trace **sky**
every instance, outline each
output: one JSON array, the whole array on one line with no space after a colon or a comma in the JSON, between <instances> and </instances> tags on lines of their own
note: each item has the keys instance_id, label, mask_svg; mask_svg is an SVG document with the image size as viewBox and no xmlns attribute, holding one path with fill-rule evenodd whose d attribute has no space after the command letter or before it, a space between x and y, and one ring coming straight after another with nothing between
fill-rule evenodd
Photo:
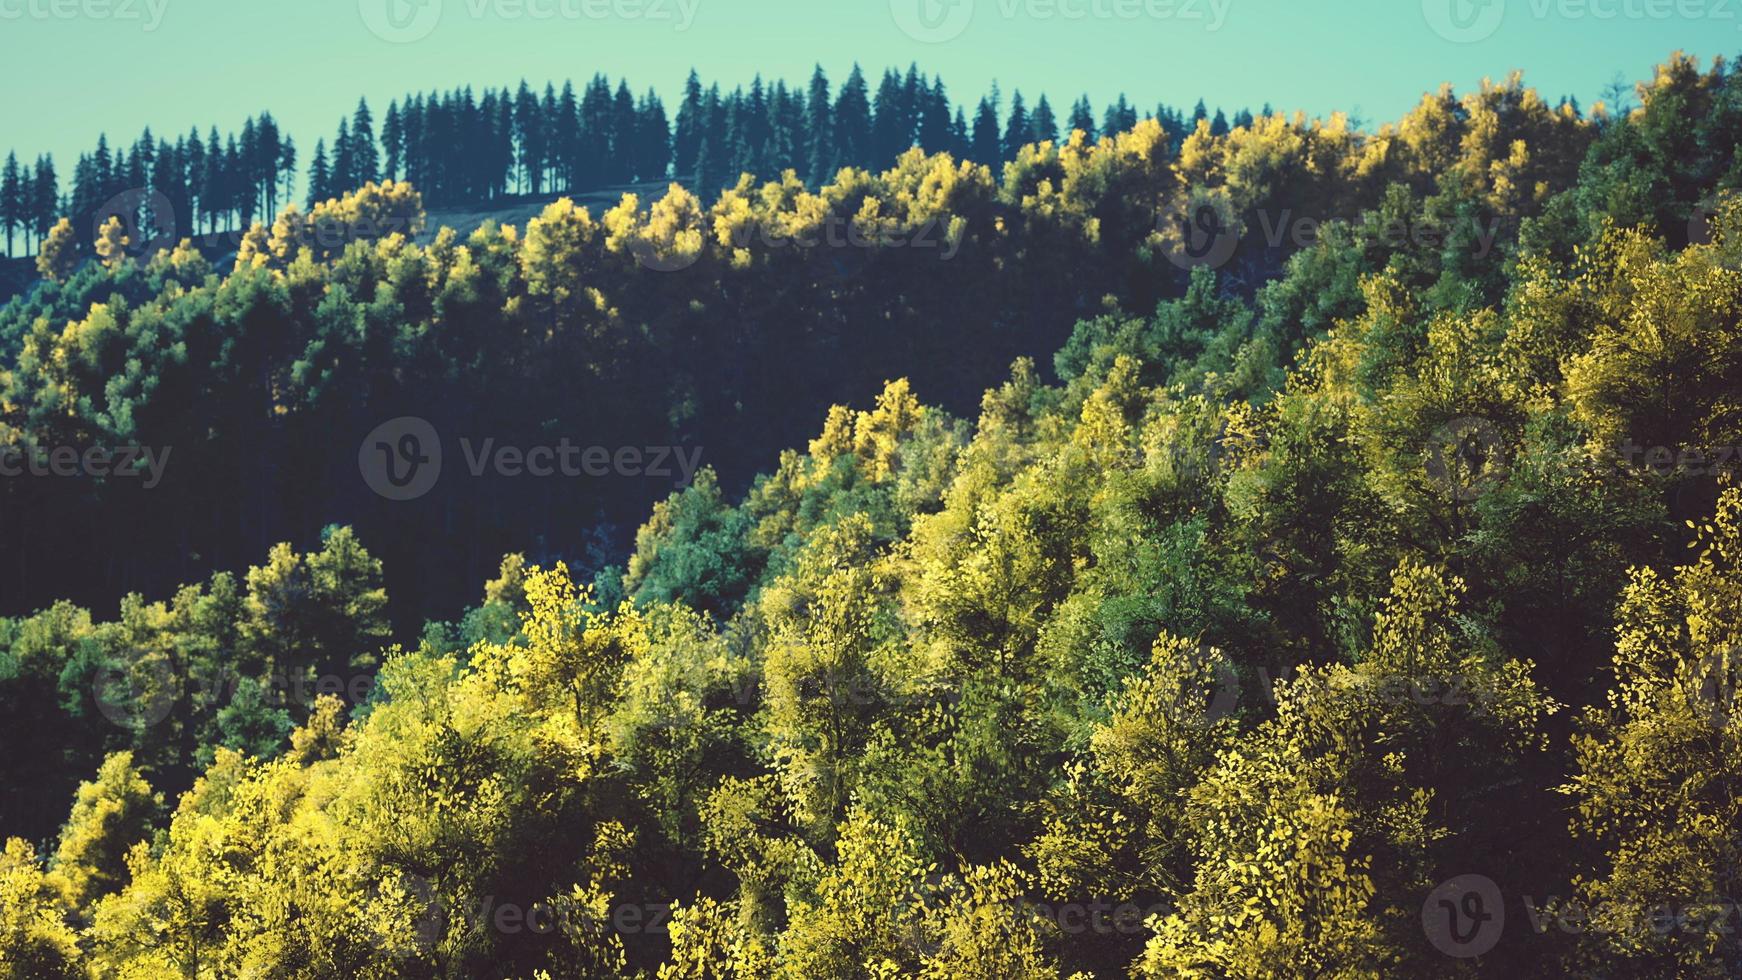
<instances>
[{"instance_id":1,"label":"sky","mask_svg":"<svg viewBox=\"0 0 1742 980\"><path fill-rule=\"evenodd\" d=\"M1638 80L1677 48L1707 59L1742 46L1742 0L0 0L0 57L14 93L0 105L0 152L53 153L64 178L101 132L129 144L146 124L158 135L237 129L245 117L268 109L298 144L301 161L365 95L379 118L389 101L409 91L585 79L596 72L627 78L638 93L653 86L672 109L689 68L729 89L759 73L803 83L819 62L837 86L856 61L871 74L911 63L945 80L954 99L974 101L996 81L1004 92L1047 93L1060 112L1083 93L1099 107L1123 92L1143 111L1160 102L1188 108L1201 96L1212 106L1344 111L1369 124L1395 119L1444 81L1464 90L1517 68L1551 100L1570 94L1588 108L1615 79Z\"/></svg>"}]
</instances>

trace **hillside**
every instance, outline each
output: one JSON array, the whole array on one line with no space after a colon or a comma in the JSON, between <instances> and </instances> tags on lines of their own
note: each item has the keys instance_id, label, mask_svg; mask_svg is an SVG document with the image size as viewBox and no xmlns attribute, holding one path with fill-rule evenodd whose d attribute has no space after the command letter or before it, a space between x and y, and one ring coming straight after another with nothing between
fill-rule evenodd
<instances>
[{"instance_id":1,"label":"hillside","mask_svg":"<svg viewBox=\"0 0 1742 980\"><path fill-rule=\"evenodd\" d=\"M1427 95L1405 119L1372 130L1278 114L1173 138L1157 121L1025 145L1000 169L913 147L882 171L845 168L819 187L746 175L707 200L679 185L586 207L573 199L429 215L414 184L377 182L250 230L227 267L186 248L88 263L0 312L0 444L175 446L160 486L1 484L7 600L30 599L0 624L0 716L19 751L0 755L0 966L28 976L870 978L1732 976L1742 969L1732 898L1742 886L1742 342L1742 72L1673 55L1624 117L1547 103L1518 79ZM459 436L527 450L576 443L702 452L689 478L527 479L532 452L468 479ZM118 608L50 602L47 589L136 589ZM440 437L444 476L419 485L432 445L409 416ZM322 242L328 227L414 231ZM633 511L634 542L601 526Z\"/></svg>"}]
</instances>

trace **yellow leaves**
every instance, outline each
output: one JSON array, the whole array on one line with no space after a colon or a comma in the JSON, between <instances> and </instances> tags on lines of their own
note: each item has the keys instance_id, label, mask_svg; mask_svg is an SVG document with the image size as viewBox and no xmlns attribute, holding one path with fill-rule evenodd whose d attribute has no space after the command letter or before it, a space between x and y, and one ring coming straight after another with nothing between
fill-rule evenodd
<instances>
[{"instance_id":1,"label":"yellow leaves","mask_svg":"<svg viewBox=\"0 0 1742 980\"><path fill-rule=\"evenodd\" d=\"M51 282L65 282L77 267L78 261L76 235L68 218L62 216L39 246L36 264L39 274Z\"/></svg>"},{"instance_id":2,"label":"yellow leaves","mask_svg":"<svg viewBox=\"0 0 1742 980\"><path fill-rule=\"evenodd\" d=\"M649 211L641 210L638 194L625 194L619 205L603 216L606 249L614 253L627 253L649 267L660 270L676 270L694 263L703 250L707 218L699 200L679 184L672 183L665 194Z\"/></svg>"},{"instance_id":3,"label":"yellow leaves","mask_svg":"<svg viewBox=\"0 0 1742 980\"><path fill-rule=\"evenodd\" d=\"M571 199L564 197L548 205L541 214L528 222L525 241L520 251L521 268L530 295L548 298L558 309L567 306L572 299L581 295L585 275L594 267L588 255L598 234L598 227L585 207L577 207Z\"/></svg>"},{"instance_id":4,"label":"yellow leaves","mask_svg":"<svg viewBox=\"0 0 1742 980\"><path fill-rule=\"evenodd\" d=\"M99 228L93 244L94 251L106 267L113 269L127 258L126 248L131 244L131 238L127 235L119 217L113 215Z\"/></svg>"}]
</instances>

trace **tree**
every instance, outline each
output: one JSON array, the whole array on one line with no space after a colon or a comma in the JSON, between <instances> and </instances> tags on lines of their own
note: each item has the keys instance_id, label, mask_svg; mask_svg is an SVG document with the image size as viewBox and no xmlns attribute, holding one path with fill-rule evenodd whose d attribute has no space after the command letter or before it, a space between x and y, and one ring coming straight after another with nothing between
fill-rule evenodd
<instances>
[{"instance_id":1,"label":"tree","mask_svg":"<svg viewBox=\"0 0 1742 980\"><path fill-rule=\"evenodd\" d=\"M332 190L338 193L345 193L357 189L361 184L356 178L357 161L355 144L348 119L341 119L334 142L334 152L331 170Z\"/></svg>"},{"instance_id":2,"label":"tree","mask_svg":"<svg viewBox=\"0 0 1742 980\"><path fill-rule=\"evenodd\" d=\"M1057 142L1060 136L1054 112L1046 96L1042 94L1037 104L1031 120L1031 130L1028 141L1037 142Z\"/></svg>"},{"instance_id":3,"label":"tree","mask_svg":"<svg viewBox=\"0 0 1742 980\"><path fill-rule=\"evenodd\" d=\"M52 282L66 282L78 265L77 242L70 220L63 217L53 227L39 248L37 259L37 269L44 278Z\"/></svg>"},{"instance_id":4,"label":"tree","mask_svg":"<svg viewBox=\"0 0 1742 980\"><path fill-rule=\"evenodd\" d=\"M873 116L870 133L870 157L867 162L871 169L880 170L889 167L898 155L911 146L913 137L908 121L900 79L893 70L885 70L873 103Z\"/></svg>"},{"instance_id":5,"label":"tree","mask_svg":"<svg viewBox=\"0 0 1742 980\"><path fill-rule=\"evenodd\" d=\"M677 111L673 141L674 174L679 178L696 179L698 155L707 130L707 124L704 93L697 71L692 68L685 82L684 94Z\"/></svg>"},{"instance_id":6,"label":"tree","mask_svg":"<svg viewBox=\"0 0 1742 980\"><path fill-rule=\"evenodd\" d=\"M1725 899L1742 887L1742 681L1742 490L1726 490L1713 519L1698 526L1693 561L1664 576L1649 568L1635 569L1618 609L1614 688L1607 704L1587 707L1573 745L1578 769L1564 790L1577 802L1572 831L1594 851L1593 875L1579 879L1578 896L1550 913L1589 923L1569 968L1630 977L1727 975L1742 964L1742 940L1724 924L1731 910ZM1672 915L1673 928L1652 927Z\"/></svg>"},{"instance_id":7,"label":"tree","mask_svg":"<svg viewBox=\"0 0 1742 980\"><path fill-rule=\"evenodd\" d=\"M1079 98L1072 106L1069 122L1070 130L1083 132L1087 142L1092 143L1096 141L1097 131L1092 107L1086 95Z\"/></svg>"},{"instance_id":8,"label":"tree","mask_svg":"<svg viewBox=\"0 0 1742 980\"><path fill-rule=\"evenodd\" d=\"M382 170L381 176L387 180L398 180L404 163L405 153L405 132L399 108L398 100L392 100L384 117L381 137L383 149Z\"/></svg>"},{"instance_id":9,"label":"tree","mask_svg":"<svg viewBox=\"0 0 1742 980\"><path fill-rule=\"evenodd\" d=\"M14 233L28 227L25 189L15 153L8 153L3 170L0 170L0 228L4 229L7 257L13 256Z\"/></svg>"},{"instance_id":10,"label":"tree","mask_svg":"<svg viewBox=\"0 0 1742 980\"><path fill-rule=\"evenodd\" d=\"M372 115L365 99L360 99L351 119L352 157L350 170L347 175L350 183L359 186L377 181L380 177L380 155L376 143Z\"/></svg>"},{"instance_id":11,"label":"tree","mask_svg":"<svg viewBox=\"0 0 1742 980\"><path fill-rule=\"evenodd\" d=\"M1019 89L1013 94L1011 109L1002 143L1002 159L1007 160L1014 160L1019 150L1032 140L1032 123Z\"/></svg>"},{"instance_id":12,"label":"tree","mask_svg":"<svg viewBox=\"0 0 1742 980\"><path fill-rule=\"evenodd\" d=\"M111 216L99 230L94 245L94 252L106 267L113 268L127 258L127 248L132 242L118 216Z\"/></svg>"},{"instance_id":13,"label":"tree","mask_svg":"<svg viewBox=\"0 0 1742 980\"><path fill-rule=\"evenodd\" d=\"M50 877L43 872L36 852L28 842L15 837L6 839L4 852L0 854L0 976L69 980L86 975L79 967L80 959L76 933L65 921L57 892Z\"/></svg>"},{"instance_id":14,"label":"tree","mask_svg":"<svg viewBox=\"0 0 1742 980\"><path fill-rule=\"evenodd\" d=\"M815 67L806 98L803 128L808 138L805 160L808 181L812 187L821 187L834 176L837 165L834 112L831 106L829 82L820 64Z\"/></svg>"},{"instance_id":15,"label":"tree","mask_svg":"<svg viewBox=\"0 0 1742 980\"><path fill-rule=\"evenodd\" d=\"M970 157L976 162L988 165L995 165L1002 159L1002 144L995 104L984 97L980 102L973 123Z\"/></svg>"},{"instance_id":16,"label":"tree","mask_svg":"<svg viewBox=\"0 0 1742 980\"><path fill-rule=\"evenodd\" d=\"M842 86L835 106L834 139L838 158L842 165L865 168L875 166L872 111L868 88L860 67L855 64L847 80Z\"/></svg>"},{"instance_id":17,"label":"tree","mask_svg":"<svg viewBox=\"0 0 1742 980\"><path fill-rule=\"evenodd\" d=\"M134 765L131 752L117 752L105 758L94 780L80 785L75 804L62 831L51 874L68 904L76 908L125 884L127 851L148 838L151 823L162 802Z\"/></svg>"},{"instance_id":18,"label":"tree","mask_svg":"<svg viewBox=\"0 0 1742 980\"><path fill-rule=\"evenodd\" d=\"M33 190L31 196L31 230L40 246L48 237L54 224L59 203L58 180L51 157L45 155L37 160L34 170Z\"/></svg>"},{"instance_id":19,"label":"tree","mask_svg":"<svg viewBox=\"0 0 1742 980\"><path fill-rule=\"evenodd\" d=\"M324 140L318 140L310 164L307 178L308 186L307 208L312 211L318 204L332 196L331 191L332 175L327 158L326 144Z\"/></svg>"}]
</instances>

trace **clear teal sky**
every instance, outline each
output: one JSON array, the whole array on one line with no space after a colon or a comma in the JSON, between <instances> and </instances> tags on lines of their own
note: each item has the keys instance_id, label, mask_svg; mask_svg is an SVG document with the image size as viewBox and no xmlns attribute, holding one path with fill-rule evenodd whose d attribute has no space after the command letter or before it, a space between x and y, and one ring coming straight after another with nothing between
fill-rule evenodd
<instances>
[{"instance_id":1,"label":"clear teal sky","mask_svg":"<svg viewBox=\"0 0 1742 980\"><path fill-rule=\"evenodd\" d=\"M1123 90L1142 109L1160 100L1187 107L1202 94L1214 105L1353 111L1369 123L1394 118L1443 80L1463 88L1518 67L1551 99L1568 93L1588 106L1619 73L1631 82L1677 47L1707 58L1742 48L1742 0L0 0L0 58L12 93L0 108L0 150L53 151L64 175L101 130L129 142L146 123L161 135L238 126L246 115L268 108L297 141L303 159L362 93L379 112L406 90L583 78L596 71L628 76L638 91L654 85L670 103L690 66L723 83L747 82L755 72L801 81L819 61L838 85L855 59L871 71L915 61L928 73L942 73L955 99L977 96L996 78L1005 91L1047 92L1060 107L1085 92L1100 106Z\"/></svg>"}]
</instances>

